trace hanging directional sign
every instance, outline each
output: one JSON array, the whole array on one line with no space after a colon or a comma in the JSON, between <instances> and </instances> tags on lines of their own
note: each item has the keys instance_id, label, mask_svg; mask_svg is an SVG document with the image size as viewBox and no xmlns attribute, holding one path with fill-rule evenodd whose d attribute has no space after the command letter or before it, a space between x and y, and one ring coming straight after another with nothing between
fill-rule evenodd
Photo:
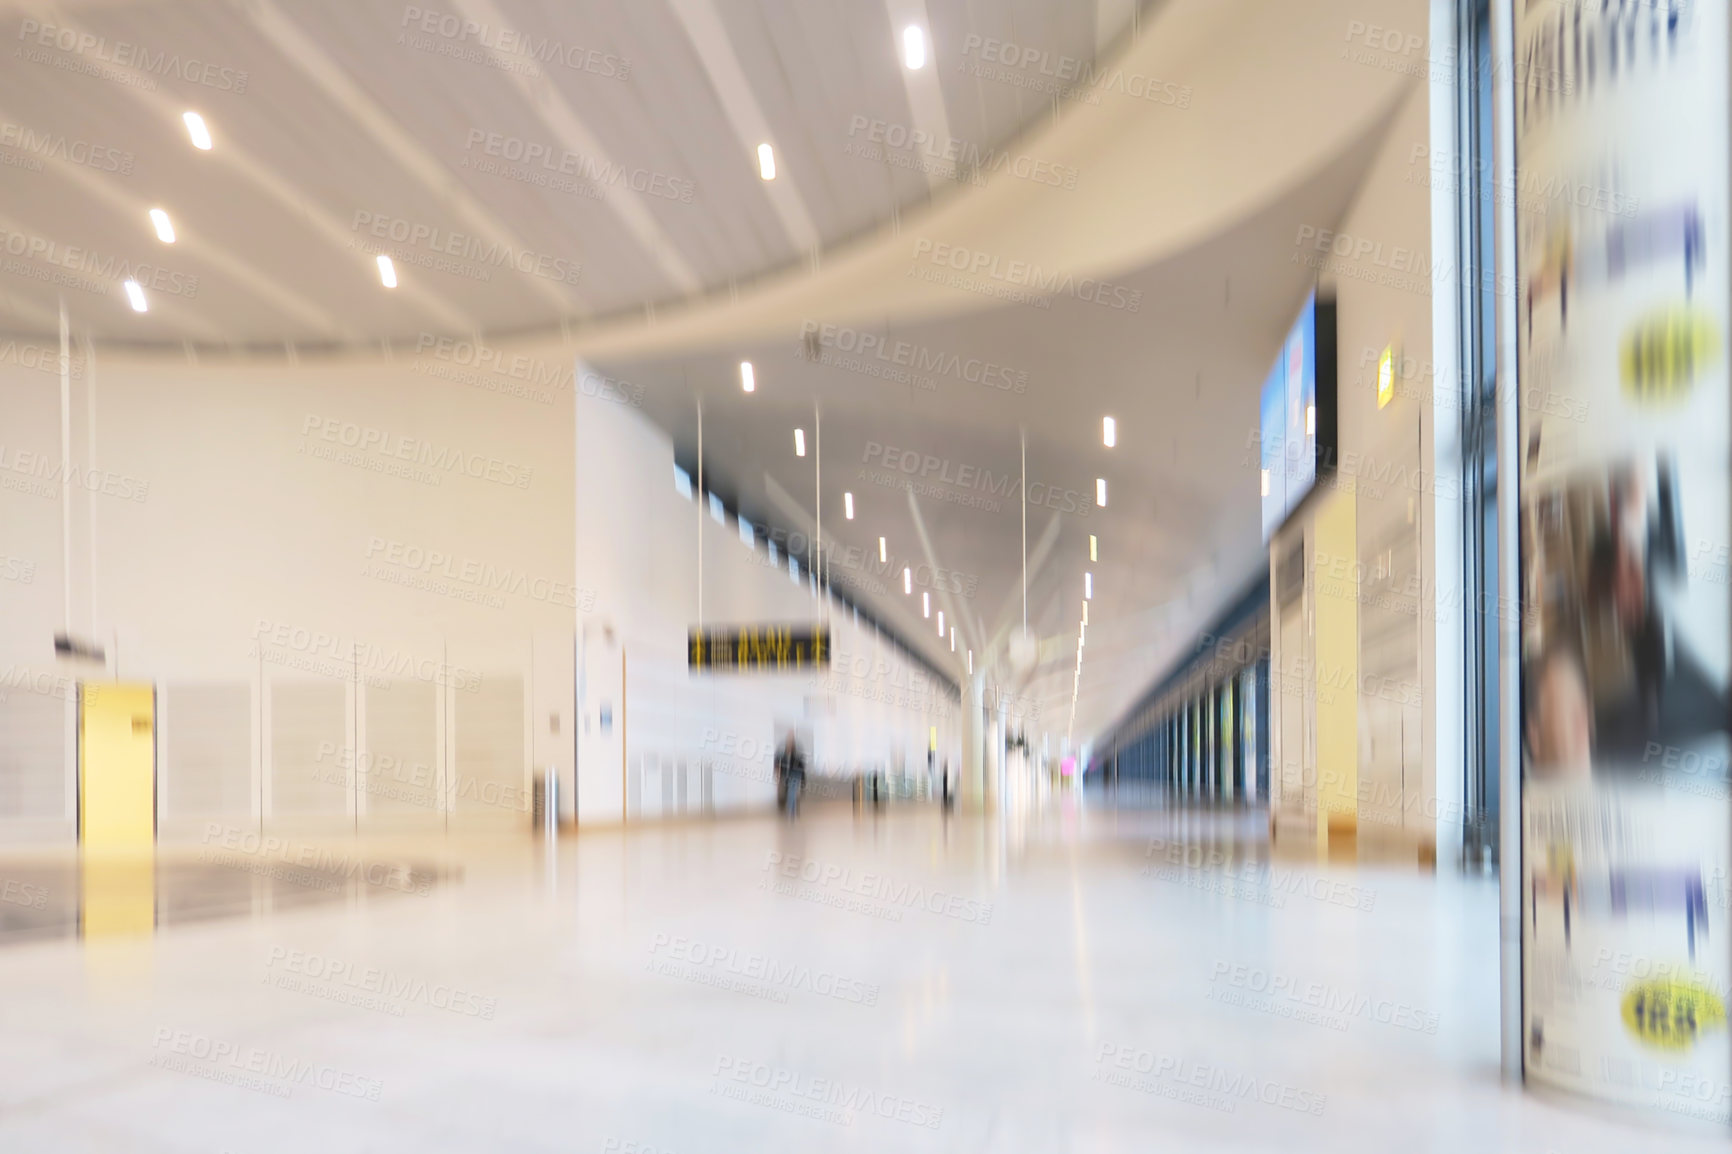
<instances>
[{"instance_id":1,"label":"hanging directional sign","mask_svg":"<svg viewBox=\"0 0 1732 1154\"><path fill-rule=\"evenodd\" d=\"M691 629L688 635L688 668L705 670L787 672L828 666L830 661L830 634L828 628L820 626L748 625Z\"/></svg>"}]
</instances>

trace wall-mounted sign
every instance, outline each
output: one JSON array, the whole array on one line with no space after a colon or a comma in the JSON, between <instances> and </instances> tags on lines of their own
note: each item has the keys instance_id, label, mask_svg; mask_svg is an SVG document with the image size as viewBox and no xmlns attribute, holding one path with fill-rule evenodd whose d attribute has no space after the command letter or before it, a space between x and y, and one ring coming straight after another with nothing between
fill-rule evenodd
<instances>
[{"instance_id":1,"label":"wall-mounted sign","mask_svg":"<svg viewBox=\"0 0 1732 1154\"><path fill-rule=\"evenodd\" d=\"M829 666L830 657L830 633L826 627L777 625L755 625L692 629L688 635L688 667L695 669L745 671L788 672Z\"/></svg>"}]
</instances>

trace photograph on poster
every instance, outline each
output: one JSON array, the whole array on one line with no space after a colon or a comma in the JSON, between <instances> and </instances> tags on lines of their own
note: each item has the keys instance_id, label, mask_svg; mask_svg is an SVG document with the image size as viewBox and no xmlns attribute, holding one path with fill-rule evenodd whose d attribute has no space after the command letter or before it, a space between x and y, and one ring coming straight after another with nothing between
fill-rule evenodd
<instances>
[{"instance_id":1,"label":"photograph on poster","mask_svg":"<svg viewBox=\"0 0 1732 1154\"><path fill-rule=\"evenodd\" d=\"M1676 469L1670 456L1654 455L1574 476L1529 496L1527 509L1529 548L1526 558L1529 614L1525 631L1524 738L1529 773L1543 780L1637 775L1653 759L1653 748L1698 753L1690 765L1717 767L1718 780L1724 780L1727 731L1726 687L1706 669L1676 607L1688 584Z\"/></svg>"}]
</instances>

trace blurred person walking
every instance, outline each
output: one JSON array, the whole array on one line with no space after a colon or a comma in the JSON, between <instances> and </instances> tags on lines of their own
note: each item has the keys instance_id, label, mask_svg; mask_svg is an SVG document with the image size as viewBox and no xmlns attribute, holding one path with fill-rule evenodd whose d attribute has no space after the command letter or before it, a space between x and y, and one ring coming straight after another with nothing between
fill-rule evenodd
<instances>
[{"instance_id":1,"label":"blurred person walking","mask_svg":"<svg viewBox=\"0 0 1732 1154\"><path fill-rule=\"evenodd\" d=\"M800 796L805 781L805 761L798 747L795 735L790 731L775 761L778 807L789 819L797 816Z\"/></svg>"}]
</instances>

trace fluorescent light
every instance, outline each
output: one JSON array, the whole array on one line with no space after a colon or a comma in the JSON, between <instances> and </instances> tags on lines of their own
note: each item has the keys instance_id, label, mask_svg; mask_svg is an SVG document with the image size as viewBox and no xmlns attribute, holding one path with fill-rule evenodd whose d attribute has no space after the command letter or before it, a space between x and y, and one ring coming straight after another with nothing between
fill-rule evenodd
<instances>
[{"instance_id":1,"label":"fluorescent light","mask_svg":"<svg viewBox=\"0 0 1732 1154\"><path fill-rule=\"evenodd\" d=\"M1085 600L1092 599L1092 572L1085 572Z\"/></svg>"},{"instance_id":2,"label":"fluorescent light","mask_svg":"<svg viewBox=\"0 0 1732 1154\"><path fill-rule=\"evenodd\" d=\"M397 288L398 281L391 258L385 254L379 254L376 259L381 281L385 288Z\"/></svg>"},{"instance_id":3,"label":"fluorescent light","mask_svg":"<svg viewBox=\"0 0 1732 1154\"><path fill-rule=\"evenodd\" d=\"M143 313L147 311L148 307L144 292L136 280L128 279L122 283L132 309L136 312Z\"/></svg>"},{"instance_id":4,"label":"fluorescent light","mask_svg":"<svg viewBox=\"0 0 1732 1154\"><path fill-rule=\"evenodd\" d=\"M794 431L794 439L796 455L803 458L806 454L806 449L803 429L797 428Z\"/></svg>"},{"instance_id":5,"label":"fluorescent light","mask_svg":"<svg viewBox=\"0 0 1732 1154\"><path fill-rule=\"evenodd\" d=\"M1306 435L1314 435L1316 430L1316 412L1315 405L1307 406L1306 415Z\"/></svg>"},{"instance_id":6,"label":"fluorescent light","mask_svg":"<svg viewBox=\"0 0 1732 1154\"><path fill-rule=\"evenodd\" d=\"M1107 490L1105 478L1097 478L1096 487L1096 495L1097 505L1104 508L1107 504Z\"/></svg>"},{"instance_id":7,"label":"fluorescent light","mask_svg":"<svg viewBox=\"0 0 1732 1154\"><path fill-rule=\"evenodd\" d=\"M969 674L973 675L973 662L972 651L971 649L967 651L967 666Z\"/></svg>"},{"instance_id":8,"label":"fluorescent light","mask_svg":"<svg viewBox=\"0 0 1732 1154\"><path fill-rule=\"evenodd\" d=\"M1260 471L1260 496L1267 497L1270 493L1270 472L1267 468Z\"/></svg>"},{"instance_id":9,"label":"fluorescent light","mask_svg":"<svg viewBox=\"0 0 1732 1154\"><path fill-rule=\"evenodd\" d=\"M851 520L854 518L854 506L852 492L844 492L844 502L845 518Z\"/></svg>"},{"instance_id":10,"label":"fluorescent light","mask_svg":"<svg viewBox=\"0 0 1732 1154\"><path fill-rule=\"evenodd\" d=\"M937 627L938 633L941 638L945 636L944 619L944 612L940 610L937 616Z\"/></svg>"},{"instance_id":11,"label":"fluorescent light","mask_svg":"<svg viewBox=\"0 0 1732 1154\"><path fill-rule=\"evenodd\" d=\"M911 568L905 567L904 572L904 586L905 594L911 594L912 590L911 572Z\"/></svg>"},{"instance_id":12,"label":"fluorescent light","mask_svg":"<svg viewBox=\"0 0 1732 1154\"><path fill-rule=\"evenodd\" d=\"M748 361L741 361L740 366L740 376L742 390L747 393L755 392L755 375L752 363Z\"/></svg>"},{"instance_id":13,"label":"fluorescent light","mask_svg":"<svg viewBox=\"0 0 1732 1154\"><path fill-rule=\"evenodd\" d=\"M761 178L767 182L776 178L776 168L774 154L771 145L767 143L761 143L757 150Z\"/></svg>"},{"instance_id":14,"label":"fluorescent light","mask_svg":"<svg viewBox=\"0 0 1732 1154\"><path fill-rule=\"evenodd\" d=\"M924 30L916 25L908 25L903 31L903 53L905 66L910 70L918 70L924 67L927 59L926 40Z\"/></svg>"},{"instance_id":15,"label":"fluorescent light","mask_svg":"<svg viewBox=\"0 0 1732 1154\"><path fill-rule=\"evenodd\" d=\"M956 632L954 626L952 626L949 633L950 647L952 652L956 652L957 643Z\"/></svg>"},{"instance_id":16,"label":"fluorescent light","mask_svg":"<svg viewBox=\"0 0 1732 1154\"><path fill-rule=\"evenodd\" d=\"M188 130L191 141L195 147L201 150L210 150L212 146L212 139L204 120L197 112L188 111L183 114L183 120Z\"/></svg>"},{"instance_id":17,"label":"fluorescent light","mask_svg":"<svg viewBox=\"0 0 1732 1154\"><path fill-rule=\"evenodd\" d=\"M1098 554L1097 539L1095 535L1091 534L1089 538L1089 547L1090 561L1094 562L1098 561Z\"/></svg>"},{"instance_id":18,"label":"fluorescent light","mask_svg":"<svg viewBox=\"0 0 1732 1154\"><path fill-rule=\"evenodd\" d=\"M159 208L154 208L149 211L149 216L152 222L159 240L170 245L175 242L176 238L172 223L166 211Z\"/></svg>"},{"instance_id":19,"label":"fluorescent light","mask_svg":"<svg viewBox=\"0 0 1732 1154\"><path fill-rule=\"evenodd\" d=\"M886 539L881 536L879 540L879 546L880 564L887 563L887 548Z\"/></svg>"},{"instance_id":20,"label":"fluorescent light","mask_svg":"<svg viewBox=\"0 0 1732 1154\"><path fill-rule=\"evenodd\" d=\"M1103 443L1106 447L1111 448L1116 446L1116 419L1110 416L1103 417L1102 429Z\"/></svg>"},{"instance_id":21,"label":"fluorescent light","mask_svg":"<svg viewBox=\"0 0 1732 1154\"><path fill-rule=\"evenodd\" d=\"M923 601L923 616L927 618L931 618L930 591L923 591L922 597Z\"/></svg>"}]
</instances>

